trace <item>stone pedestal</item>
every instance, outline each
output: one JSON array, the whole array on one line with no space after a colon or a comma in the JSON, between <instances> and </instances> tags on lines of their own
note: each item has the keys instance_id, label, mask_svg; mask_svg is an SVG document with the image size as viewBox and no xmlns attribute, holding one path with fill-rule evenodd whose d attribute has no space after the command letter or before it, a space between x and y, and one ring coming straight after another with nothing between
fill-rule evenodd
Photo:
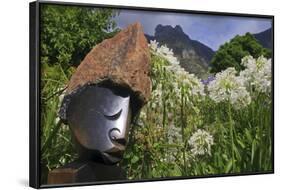
<instances>
[{"instance_id":1,"label":"stone pedestal","mask_svg":"<svg viewBox=\"0 0 281 190\"><path fill-rule=\"evenodd\" d=\"M102 181L106 181L125 180L126 178L125 172L118 166L116 165L109 165L101 163L88 161L75 161L64 166L53 170L48 174L48 184L61 184L78 183L89 182Z\"/></svg>"}]
</instances>

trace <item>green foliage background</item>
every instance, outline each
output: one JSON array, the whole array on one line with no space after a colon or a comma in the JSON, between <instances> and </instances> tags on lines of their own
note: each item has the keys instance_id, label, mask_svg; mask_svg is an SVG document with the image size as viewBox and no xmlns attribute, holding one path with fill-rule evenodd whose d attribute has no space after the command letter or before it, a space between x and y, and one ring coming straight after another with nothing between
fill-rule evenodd
<instances>
[{"instance_id":1,"label":"green foliage background","mask_svg":"<svg viewBox=\"0 0 281 190\"><path fill-rule=\"evenodd\" d=\"M116 31L116 24L111 18L116 15L117 12L109 9L107 10L103 9L71 6L49 5L42 5L41 10L41 57L42 63L56 64L60 64L64 69L70 66L77 66L88 52L91 50L94 45L105 39L113 36Z\"/></svg>"},{"instance_id":2,"label":"green foliage background","mask_svg":"<svg viewBox=\"0 0 281 190\"><path fill-rule=\"evenodd\" d=\"M256 40L252 34L248 33L244 34L246 35L240 36L238 35L231 39L230 42L227 42L221 46L215 54L211 61L212 68L211 71L212 72L216 73L226 69L229 67L233 67L238 71L240 71L245 68L240 64L242 58L248 55L252 55L255 59L262 55L268 58L271 56L271 52L268 48L263 48L261 44Z\"/></svg>"}]
</instances>

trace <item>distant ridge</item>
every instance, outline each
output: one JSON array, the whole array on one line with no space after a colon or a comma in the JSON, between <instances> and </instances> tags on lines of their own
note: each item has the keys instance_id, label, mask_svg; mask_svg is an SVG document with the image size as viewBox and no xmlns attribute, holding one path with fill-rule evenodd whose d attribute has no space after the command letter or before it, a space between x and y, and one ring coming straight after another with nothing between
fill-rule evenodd
<instances>
[{"instance_id":1,"label":"distant ridge","mask_svg":"<svg viewBox=\"0 0 281 190\"><path fill-rule=\"evenodd\" d=\"M263 47L267 48L272 49L272 28L270 28L262 32L254 34L253 35Z\"/></svg>"},{"instance_id":2,"label":"distant ridge","mask_svg":"<svg viewBox=\"0 0 281 190\"><path fill-rule=\"evenodd\" d=\"M173 49L173 52L180 62L180 65L187 71L193 73L202 78L207 77L209 68L212 67L211 60L215 53L211 48L197 40L193 40L182 30L181 26L177 25L173 27L169 25L162 25L160 24L156 26L154 36L150 35L145 35L148 41L152 40L156 40L161 45L166 44L168 48ZM253 34L253 35L263 47L267 48L272 49L272 27L266 30L259 33Z\"/></svg>"},{"instance_id":3,"label":"distant ridge","mask_svg":"<svg viewBox=\"0 0 281 190\"><path fill-rule=\"evenodd\" d=\"M168 48L173 49L175 55L179 60L182 67L189 72L194 73L200 76L208 71L208 69L210 66L210 62L215 52L211 48L204 44L198 41L190 39L190 37L182 30L181 26L177 25L173 27L169 25L164 26L162 25L157 25L154 36L146 35L148 41L152 40L156 40L161 45L166 44Z\"/></svg>"}]
</instances>

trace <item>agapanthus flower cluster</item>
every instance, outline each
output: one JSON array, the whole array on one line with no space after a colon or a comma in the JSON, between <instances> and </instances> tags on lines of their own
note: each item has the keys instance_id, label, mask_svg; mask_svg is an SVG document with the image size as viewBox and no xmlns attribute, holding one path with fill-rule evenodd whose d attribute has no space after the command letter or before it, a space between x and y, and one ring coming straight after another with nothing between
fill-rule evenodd
<instances>
[{"instance_id":1,"label":"agapanthus flower cluster","mask_svg":"<svg viewBox=\"0 0 281 190\"><path fill-rule=\"evenodd\" d=\"M198 130L194 132L188 141L188 143L191 148L191 152L193 156L201 155L205 155L206 154L211 155L211 147L214 143L214 140L212 135L208 132L202 129L198 129Z\"/></svg>"},{"instance_id":2,"label":"agapanthus flower cluster","mask_svg":"<svg viewBox=\"0 0 281 190\"><path fill-rule=\"evenodd\" d=\"M200 81L194 74L191 74L187 72L185 74L179 75L178 80L179 78L179 82L181 82L185 85L189 87L190 87L191 96L192 95L201 96L205 96L204 86Z\"/></svg>"},{"instance_id":3,"label":"agapanthus flower cluster","mask_svg":"<svg viewBox=\"0 0 281 190\"><path fill-rule=\"evenodd\" d=\"M242 60L241 64L246 67L246 69L240 72L240 77L244 80L245 84L248 88L253 88L257 91L263 93L270 93L271 91L271 59L266 59L266 58L262 56L256 59L255 59L251 56L247 56L242 59Z\"/></svg>"},{"instance_id":4,"label":"agapanthus flower cluster","mask_svg":"<svg viewBox=\"0 0 281 190\"><path fill-rule=\"evenodd\" d=\"M159 46L159 44L156 40L152 40L152 42L151 40L149 46L152 50L154 54L155 52L155 54L164 58L170 63L172 64L170 65L179 65L179 61L177 59L174 55L173 51L169 49L166 45Z\"/></svg>"},{"instance_id":5,"label":"agapanthus flower cluster","mask_svg":"<svg viewBox=\"0 0 281 190\"><path fill-rule=\"evenodd\" d=\"M215 79L208 84L209 97L217 103L221 102L228 101L237 109L244 107L250 104L251 102L251 97L244 84L243 78L236 76L237 72L234 68L230 67L223 71L216 74Z\"/></svg>"},{"instance_id":6,"label":"agapanthus flower cluster","mask_svg":"<svg viewBox=\"0 0 281 190\"><path fill-rule=\"evenodd\" d=\"M191 74L186 71L181 67L179 62L175 56L174 55L173 50L169 49L166 45L159 46L159 43L154 40L155 41L150 41L149 45L153 53L165 59L169 62L169 65L164 66L167 70L173 73L176 78L175 81L176 82L186 86L190 89L190 93L193 95L199 95L204 96L205 94L204 90L204 86L197 77L193 74Z\"/></svg>"}]
</instances>

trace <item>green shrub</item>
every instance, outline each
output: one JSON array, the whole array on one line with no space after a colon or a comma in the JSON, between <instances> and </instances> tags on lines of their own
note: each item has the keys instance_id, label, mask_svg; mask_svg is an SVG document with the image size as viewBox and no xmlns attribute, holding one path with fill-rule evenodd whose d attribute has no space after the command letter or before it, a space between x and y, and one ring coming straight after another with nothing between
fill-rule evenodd
<instances>
[{"instance_id":1,"label":"green shrub","mask_svg":"<svg viewBox=\"0 0 281 190\"><path fill-rule=\"evenodd\" d=\"M211 72L219 72L228 68L229 67L233 67L238 71L239 71L245 68L240 64L242 58L248 55L252 55L255 59L263 55L264 56L268 58L271 56L271 52L269 49L263 48L261 44L259 44L252 34L248 33L247 32L244 36L240 36L238 35L232 39L221 46L215 54L211 61L211 65L213 66L211 70Z\"/></svg>"},{"instance_id":2,"label":"green shrub","mask_svg":"<svg viewBox=\"0 0 281 190\"><path fill-rule=\"evenodd\" d=\"M53 5L42 5L41 10L41 35L40 33L41 41L41 60L44 65L45 63L52 64L61 64L62 68L64 69L70 66L77 66L89 51L98 43L105 39L113 36L116 31L115 27L116 25L112 18L117 12L110 9L105 9L81 7Z\"/></svg>"}]
</instances>

